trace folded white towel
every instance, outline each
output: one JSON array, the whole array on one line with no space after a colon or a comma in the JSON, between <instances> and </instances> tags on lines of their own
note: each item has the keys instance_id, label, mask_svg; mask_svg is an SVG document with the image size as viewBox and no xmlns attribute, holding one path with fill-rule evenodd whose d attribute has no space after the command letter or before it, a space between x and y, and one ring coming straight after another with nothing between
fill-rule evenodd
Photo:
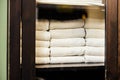
<instances>
[{"instance_id":1,"label":"folded white towel","mask_svg":"<svg viewBox=\"0 0 120 80\"><path fill-rule=\"evenodd\" d=\"M68 38L64 39L51 39L51 43L50 46L53 47L78 47L86 45L85 44L85 39L81 38Z\"/></svg>"},{"instance_id":2,"label":"folded white towel","mask_svg":"<svg viewBox=\"0 0 120 80\"><path fill-rule=\"evenodd\" d=\"M50 39L50 32L44 31L36 31L36 40L47 41L51 40Z\"/></svg>"},{"instance_id":3,"label":"folded white towel","mask_svg":"<svg viewBox=\"0 0 120 80\"><path fill-rule=\"evenodd\" d=\"M38 64L49 64L50 62L50 58L48 57L36 57L35 59L35 63Z\"/></svg>"},{"instance_id":4,"label":"folded white towel","mask_svg":"<svg viewBox=\"0 0 120 80\"><path fill-rule=\"evenodd\" d=\"M105 39L103 38L86 38L86 46L101 47L104 47L105 45Z\"/></svg>"},{"instance_id":5,"label":"folded white towel","mask_svg":"<svg viewBox=\"0 0 120 80\"><path fill-rule=\"evenodd\" d=\"M93 63L104 62L105 58L104 56L85 56L85 62L88 63Z\"/></svg>"},{"instance_id":6,"label":"folded white towel","mask_svg":"<svg viewBox=\"0 0 120 80\"><path fill-rule=\"evenodd\" d=\"M50 45L50 41L42 41L36 40L36 47L49 47ZM20 40L20 45L22 48L22 40Z\"/></svg>"},{"instance_id":7,"label":"folded white towel","mask_svg":"<svg viewBox=\"0 0 120 80\"><path fill-rule=\"evenodd\" d=\"M36 55L34 56L39 57L49 57L50 55L50 49L49 48L41 47L37 47L35 48L36 50ZM20 57L22 57L22 47L20 47Z\"/></svg>"},{"instance_id":8,"label":"folded white towel","mask_svg":"<svg viewBox=\"0 0 120 80\"><path fill-rule=\"evenodd\" d=\"M49 29L49 21L47 20L40 20L36 21L36 30L41 30L42 31L43 30L44 31Z\"/></svg>"},{"instance_id":9,"label":"folded white towel","mask_svg":"<svg viewBox=\"0 0 120 80\"><path fill-rule=\"evenodd\" d=\"M85 55L96 56L104 56L105 54L105 48L103 47L85 47Z\"/></svg>"},{"instance_id":10,"label":"folded white towel","mask_svg":"<svg viewBox=\"0 0 120 80\"><path fill-rule=\"evenodd\" d=\"M80 63L85 62L84 56L74 56L70 57L51 57L50 63Z\"/></svg>"},{"instance_id":11,"label":"folded white towel","mask_svg":"<svg viewBox=\"0 0 120 80\"><path fill-rule=\"evenodd\" d=\"M47 49L50 45L50 42L48 41L40 41L36 40L36 47L47 47Z\"/></svg>"},{"instance_id":12,"label":"folded white towel","mask_svg":"<svg viewBox=\"0 0 120 80\"><path fill-rule=\"evenodd\" d=\"M68 29L79 28L83 27L84 23L85 22L81 19L76 19L78 20L73 20L59 21L51 20L50 23L50 29Z\"/></svg>"},{"instance_id":13,"label":"folded white towel","mask_svg":"<svg viewBox=\"0 0 120 80\"><path fill-rule=\"evenodd\" d=\"M105 30L95 29L86 29L86 38L105 38Z\"/></svg>"},{"instance_id":14,"label":"folded white towel","mask_svg":"<svg viewBox=\"0 0 120 80\"><path fill-rule=\"evenodd\" d=\"M51 52L50 56L53 57L58 57L71 56L82 56L84 53L84 49L86 48L82 47L52 47L50 48Z\"/></svg>"},{"instance_id":15,"label":"folded white towel","mask_svg":"<svg viewBox=\"0 0 120 80\"><path fill-rule=\"evenodd\" d=\"M86 21L85 28L90 29L105 29L105 20L103 19L87 19Z\"/></svg>"},{"instance_id":16,"label":"folded white towel","mask_svg":"<svg viewBox=\"0 0 120 80\"><path fill-rule=\"evenodd\" d=\"M46 31L36 31L36 40L47 41L51 40L50 39L50 32ZM20 33L20 37L22 40L22 30L19 31L21 31Z\"/></svg>"},{"instance_id":17,"label":"folded white towel","mask_svg":"<svg viewBox=\"0 0 120 80\"><path fill-rule=\"evenodd\" d=\"M36 50L36 57L49 57L50 53L50 49L48 48L41 47L37 47Z\"/></svg>"},{"instance_id":18,"label":"folded white towel","mask_svg":"<svg viewBox=\"0 0 120 80\"><path fill-rule=\"evenodd\" d=\"M35 64L49 64L50 62L50 58L48 57L36 57L35 60ZM22 64L22 57L20 57L20 64Z\"/></svg>"},{"instance_id":19,"label":"folded white towel","mask_svg":"<svg viewBox=\"0 0 120 80\"><path fill-rule=\"evenodd\" d=\"M51 34L51 37L54 39L69 38L81 38L85 37L85 33L84 28L80 28L76 29L71 29L57 30L50 30Z\"/></svg>"}]
</instances>

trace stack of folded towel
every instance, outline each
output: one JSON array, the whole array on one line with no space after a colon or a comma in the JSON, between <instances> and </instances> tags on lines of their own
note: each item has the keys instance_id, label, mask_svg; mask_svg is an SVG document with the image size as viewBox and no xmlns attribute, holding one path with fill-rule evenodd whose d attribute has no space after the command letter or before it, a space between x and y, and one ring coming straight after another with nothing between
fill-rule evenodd
<instances>
[{"instance_id":1,"label":"stack of folded towel","mask_svg":"<svg viewBox=\"0 0 120 80\"><path fill-rule=\"evenodd\" d=\"M36 64L44 64L67 63L80 63L85 62L87 63L92 62L90 63L99 62L104 62L104 54L105 48L104 50L105 43L104 45L105 39L105 23L103 19L88 19L86 20L86 24L84 24L84 22L82 19L79 19L75 20L60 21L52 20L49 21L47 20L42 20L36 21ZM21 47L22 45L22 40L21 41L20 39ZM22 31L21 33L21 39L22 39ZM21 53L22 52L22 48L20 48Z\"/></svg>"},{"instance_id":2,"label":"stack of folded towel","mask_svg":"<svg viewBox=\"0 0 120 80\"><path fill-rule=\"evenodd\" d=\"M77 20L73 20L63 21L59 21L51 20L50 23L50 32L51 36L50 47L51 54L50 52L50 63L79 63L84 62L84 54L85 38L84 40L85 35L85 31L83 27L84 23L83 20L79 19Z\"/></svg>"},{"instance_id":3,"label":"stack of folded towel","mask_svg":"<svg viewBox=\"0 0 120 80\"><path fill-rule=\"evenodd\" d=\"M36 43L35 41L36 45L35 43L36 47L36 51L35 49L36 53L36 59L35 57L36 61L35 59L36 63L37 64L46 64L50 63L50 57L49 59L50 53L50 47L49 49L50 45L50 32L48 31L49 29L49 21L47 20L37 20L36 23ZM21 38L20 42L20 46L22 46L22 27L21 28L21 35L20 33ZM21 53L20 51L22 57L22 47L20 49Z\"/></svg>"},{"instance_id":4,"label":"stack of folded towel","mask_svg":"<svg viewBox=\"0 0 120 80\"><path fill-rule=\"evenodd\" d=\"M50 45L50 38L49 25L49 21L47 20L37 20L36 23L36 64L46 64L50 63L50 57L49 59L50 53L50 47L49 49Z\"/></svg>"},{"instance_id":5,"label":"stack of folded towel","mask_svg":"<svg viewBox=\"0 0 120 80\"><path fill-rule=\"evenodd\" d=\"M104 62L104 58L105 48L104 50L105 42L105 28L104 30L105 26L105 23L103 19L88 19L86 22L85 28L86 32L86 38L85 36L86 41L85 54L85 62Z\"/></svg>"}]
</instances>

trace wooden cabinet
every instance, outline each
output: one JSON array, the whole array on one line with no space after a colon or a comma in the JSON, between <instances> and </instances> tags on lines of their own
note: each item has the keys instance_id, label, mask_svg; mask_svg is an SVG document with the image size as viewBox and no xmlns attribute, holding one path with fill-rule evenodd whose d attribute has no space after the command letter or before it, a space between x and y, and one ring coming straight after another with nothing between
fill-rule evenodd
<instances>
[{"instance_id":1,"label":"wooden cabinet","mask_svg":"<svg viewBox=\"0 0 120 80\"><path fill-rule=\"evenodd\" d=\"M10 38L8 35L8 37L10 44L8 50L10 50L10 56L9 54L10 62L10 76L7 78L10 78L10 80L35 80L35 70L39 71L36 65L35 64L35 10L36 4L35 0L9 0L10 6L10 11L9 18L10 26L8 29L9 32L10 30ZM105 33L106 39L106 51L105 68L105 79L108 80L119 80L119 70L120 66L119 61L119 51L120 53L119 44L119 23L119 4L120 4L119 0L107 0L105 1L106 7L106 35ZM23 52L22 59L22 65L20 65L20 19L22 21L23 31L22 36L23 42L22 48L23 46L22 54ZM77 67L76 70L79 68L80 70L80 67ZM64 69L68 69L70 68L66 68Z\"/></svg>"}]
</instances>

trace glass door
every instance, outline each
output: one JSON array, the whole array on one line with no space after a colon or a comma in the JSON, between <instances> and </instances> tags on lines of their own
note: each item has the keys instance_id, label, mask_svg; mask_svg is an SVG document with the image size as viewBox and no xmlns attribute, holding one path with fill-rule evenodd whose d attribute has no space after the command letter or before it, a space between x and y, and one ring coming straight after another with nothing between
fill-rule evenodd
<instances>
[{"instance_id":1,"label":"glass door","mask_svg":"<svg viewBox=\"0 0 120 80\"><path fill-rule=\"evenodd\" d=\"M74 1L55 1L57 0L52 1L46 0L48 1L37 0L36 13L36 63L39 64L63 64L86 63L91 63L95 64L99 63L103 66L104 65L105 53L105 9L104 5L101 0L98 1L98 0ZM39 62L39 61L43 61L44 62Z\"/></svg>"},{"instance_id":2,"label":"glass door","mask_svg":"<svg viewBox=\"0 0 120 80\"><path fill-rule=\"evenodd\" d=\"M117 0L106 0L106 4L103 4L102 0L80 0L82 1L76 0L60 0L62 1L52 0L16 0L16 2L10 1L10 53L9 57L10 63L10 75L9 73L10 80L36 80L34 79L43 80L53 80L78 79L82 79L87 80L88 78L94 80L98 79L102 80L106 78L113 80L117 80L118 62L119 57L118 56L118 41L114 42L116 40L118 40L118 15L117 11L118 7ZM97 76L89 77L85 77L82 75L88 75L90 74L94 74ZM74 73L70 76L63 72ZM80 74L82 70L85 74ZM104 73L107 73L106 77ZM77 75L73 74L76 73Z\"/></svg>"},{"instance_id":3,"label":"glass door","mask_svg":"<svg viewBox=\"0 0 120 80\"><path fill-rule=\"evenodd\" d=\"M104 79L104 74L105 68L104 70L105 54L105 6L102 2L102 0L73 0L75 1L69 0L59 0L61 1L55 0L36 0L36 41L36 48L35 46L36 54L36 58L35 56L37 72L36 74L38 78L38 79L42 79L49 80L53 79L60 80L58 79L64 80L62 78L66 79L73 78L78 79L82 79L86 80L90 77L87 78L75 76L76 75L80 74L82 75L80 76L89 75L89 70L92 70L92 68L98 68L98 74L100 69L103 74L99 79ZM67 77L67 71L64 75L62 75L62 71L64 72L67 68L69 73L72 69L76 70L76 74L74 75L72 74L74 77ZM96 78L94 76L90 78L93 80ZM84 70L88 70L88 72L84 72ZM97 78L99 74L95 76ZM94 73L90 72L92 73L90 74L96 74ZM85 69L85 68L89 68L90 69ZM49 69L50 70L52 71L50 73ZM53 70L57 69L57 71ZM85 74L81 74L82 73L86 73ZM56 75L56 77L54 76L52 75ZM97 69L96 72L97 74ZM54 72L53 74L51 73Z\"/></svg>"}]
</instances>

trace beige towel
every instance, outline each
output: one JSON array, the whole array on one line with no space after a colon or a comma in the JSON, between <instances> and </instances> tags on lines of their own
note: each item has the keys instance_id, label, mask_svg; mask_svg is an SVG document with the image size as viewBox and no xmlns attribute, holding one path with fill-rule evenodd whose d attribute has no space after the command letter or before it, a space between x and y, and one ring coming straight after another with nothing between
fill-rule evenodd
<instances>
[{"instance_id":1,"label":"beige towel","mask_svg":"<svg viewBox=\"0 0 120 80\"><path fill-rule=\"evenodd\" d=\"M50 49L49 48L41 47L37 47L34 49L36 49L35 53L36 51L36 55L34 56L39 57L49 57L50 55ZM22 47L20 47L20 57L22 57Z\"/></svg>"},{"instance_id":2,"label":"beige towel","mask_svg":"<svg viewBox=\"0 0 120 80\"><path fill-rule=\"evenodd\" d=\"M86 48L82 47L52 47L50 48L51 52L51 55L49 56L55 57L59 57L72 56L79 56L84 55L84 49Z\"/></svg>"},{"instance_id":3,"label":"beige towel","mask_svg":"<svg viewBox=\"0 0 120 80\"><path fill-rule=\"evenodd\" d=\"M105 38L105 30L95 29L86 29L86 38Z\"/></svg>"},{"instance_id":4,"label":"beige towel","mask_svg":"<svg viewBox=\"0 0 120 80\"><path fill-rule=\"evenodd\" d=\"M36 30L44 31L49 29L49 21L47 20L39 20L37 21L36 22Z\"/></svg>"},{"instance_id":5,"label":"beige towel","mask_svg":"<svg viewBox=\"0 0 120 80\"><path fill-rule=\"evenodd\" d=\"M71 29L57 30L50 30L51 34L51 37L54 39L69 38L81 38L85 37L85 33L84 28L80 28L76 29Z\"/></svg>"},{"instance_id":6,"label":"beige towel","mask_svg":"<svg viewBox=\"0 0 120 80\"><path fill-rule=\"evenodd\" d=\"M87 19L86 21L85 28L90 29L105 29L105 20L103 19Z\"/></svg>"},{"instance_id":7,"label":"beige towel","mask_svg":"<svg viewBox=\"0 0 120 80\"><path fill-rule=\"evenodd\" d=\"M50 53L50 49L48 48L41 47L37 47L36 50L36 57L49 57Z\"/></svg>"},{"instance_id":8,"label":"beige towel","mask_svg":"<svg viewBox=\"0 0 120 80\"><path fill-rule=\"evenodd\" d=\"M105 54L105 48L103 47L85 47L85 55L96 56L104 56Z\"/></svg>"},{"instance_id":9,"label":"beige towel","mask_svg":"<svg viewBox=\"0 0 120 80\"><path fill-rule=\"evenodd\" d=\"M50 45L50 41L42 41L36 40L36 47L49 47ZM22 40L20 40L20 45L22 48Z\"/></svg>"},{"instance_id":10,"label":"beige towel","mask_svg":"<svg viewBox=\"0 0 120 80\"><path fill-rule=\"evenodd\" d=\"M50 39L50 32L46 31L36 31L36 40L47 41L51 40ZM20 38L22 39L22 31L20 34Z\"/></svg>"},{"instance_id":11,"label":"beige towel","mask_svg":"<svg viewBox=\"0 0 120 80\"><path fill-rule=\"evenodd\" d=\"M95 63L102 62L100 63L104 62L105 58L104 56L85 56L85 62L88 63Z\"/></svg>"},{"instance_id":12,"label":"beige towel","mask_svg":"<svg viewBox=\"0 0 120 80\"><path fill-rule=\"evenodd\" d=\"M84 56L73 56L69 57L51 57L50 63L80 63L85 62Z\"/></svg>"},{"instance_id":13,"label":"beige towel","mask_svg":"<svg viewBox=\"0 0 120 80\"><path fill-rule=\"evenodd\" d=\"M50 45L50 41L40 41L36 40L36 47L47 47L47 49Z\"/></svg>"},{"instance_id":14,"label":"beige towel","mask_svg":"<svg viewBox=\"0 0 120 80\"><path fill-rule=\"evenodd\" d=\"M50 58L48 57L36 57L35 60L35 64L49 64L50 62ZM20 57L20 64L22 64L22 57Z\"/></svg>"},{"instance_id":15,"label":"beige towel","mask_svg":"<svg viewBox=\"0 0 120 80\"><path fill-rule=\"evenodd\" d=\"M54 20L50 21L50 29L70 29L79 28L83 27L84 23L85 22L81 19L77 19L79 20L72 20L60 21L56 21Z\"/></svg>"},{"instance_id":16,"label":"beige towel","mask_svg":"<svg viewBox=\"0 0 120 80\"><path fill-rule=\"evenodd\" d=\"M85 44L85 39L81 38L68 38L64 39L51 39L51 43L50 46L53 47L78 47L86 45Z\"/></svg>"},{"instance_id":17,"label":"beige towel","mask_svg":"<svg viewBox=\"0 0 120 80\"><path fill-rule=\"evenodd\" d=\"M105 45L105 39L103 38L86 38L86 46L101 47L104 47Z\"/></svg>"},{"instance_id":18,"label":"beige towel","mask_svg":"<svg viewBox=\"0 0 120 80\"><path fill-rule=\"evenodd\" d=\"M36 57L35 62L37 64L49 64L50 62L50 58L48 57Z\"/></svg>"},{"instance_id":19,"label":"beige towel","mask_svg":"<svg viewBox=\"0 0 120 80\"><path fill-rule=\"evenodd\" d=\"M50 32L44 31L36 31L36 40L47 41L51 40L50 39Z\"/></svg>"}]
</instances>

